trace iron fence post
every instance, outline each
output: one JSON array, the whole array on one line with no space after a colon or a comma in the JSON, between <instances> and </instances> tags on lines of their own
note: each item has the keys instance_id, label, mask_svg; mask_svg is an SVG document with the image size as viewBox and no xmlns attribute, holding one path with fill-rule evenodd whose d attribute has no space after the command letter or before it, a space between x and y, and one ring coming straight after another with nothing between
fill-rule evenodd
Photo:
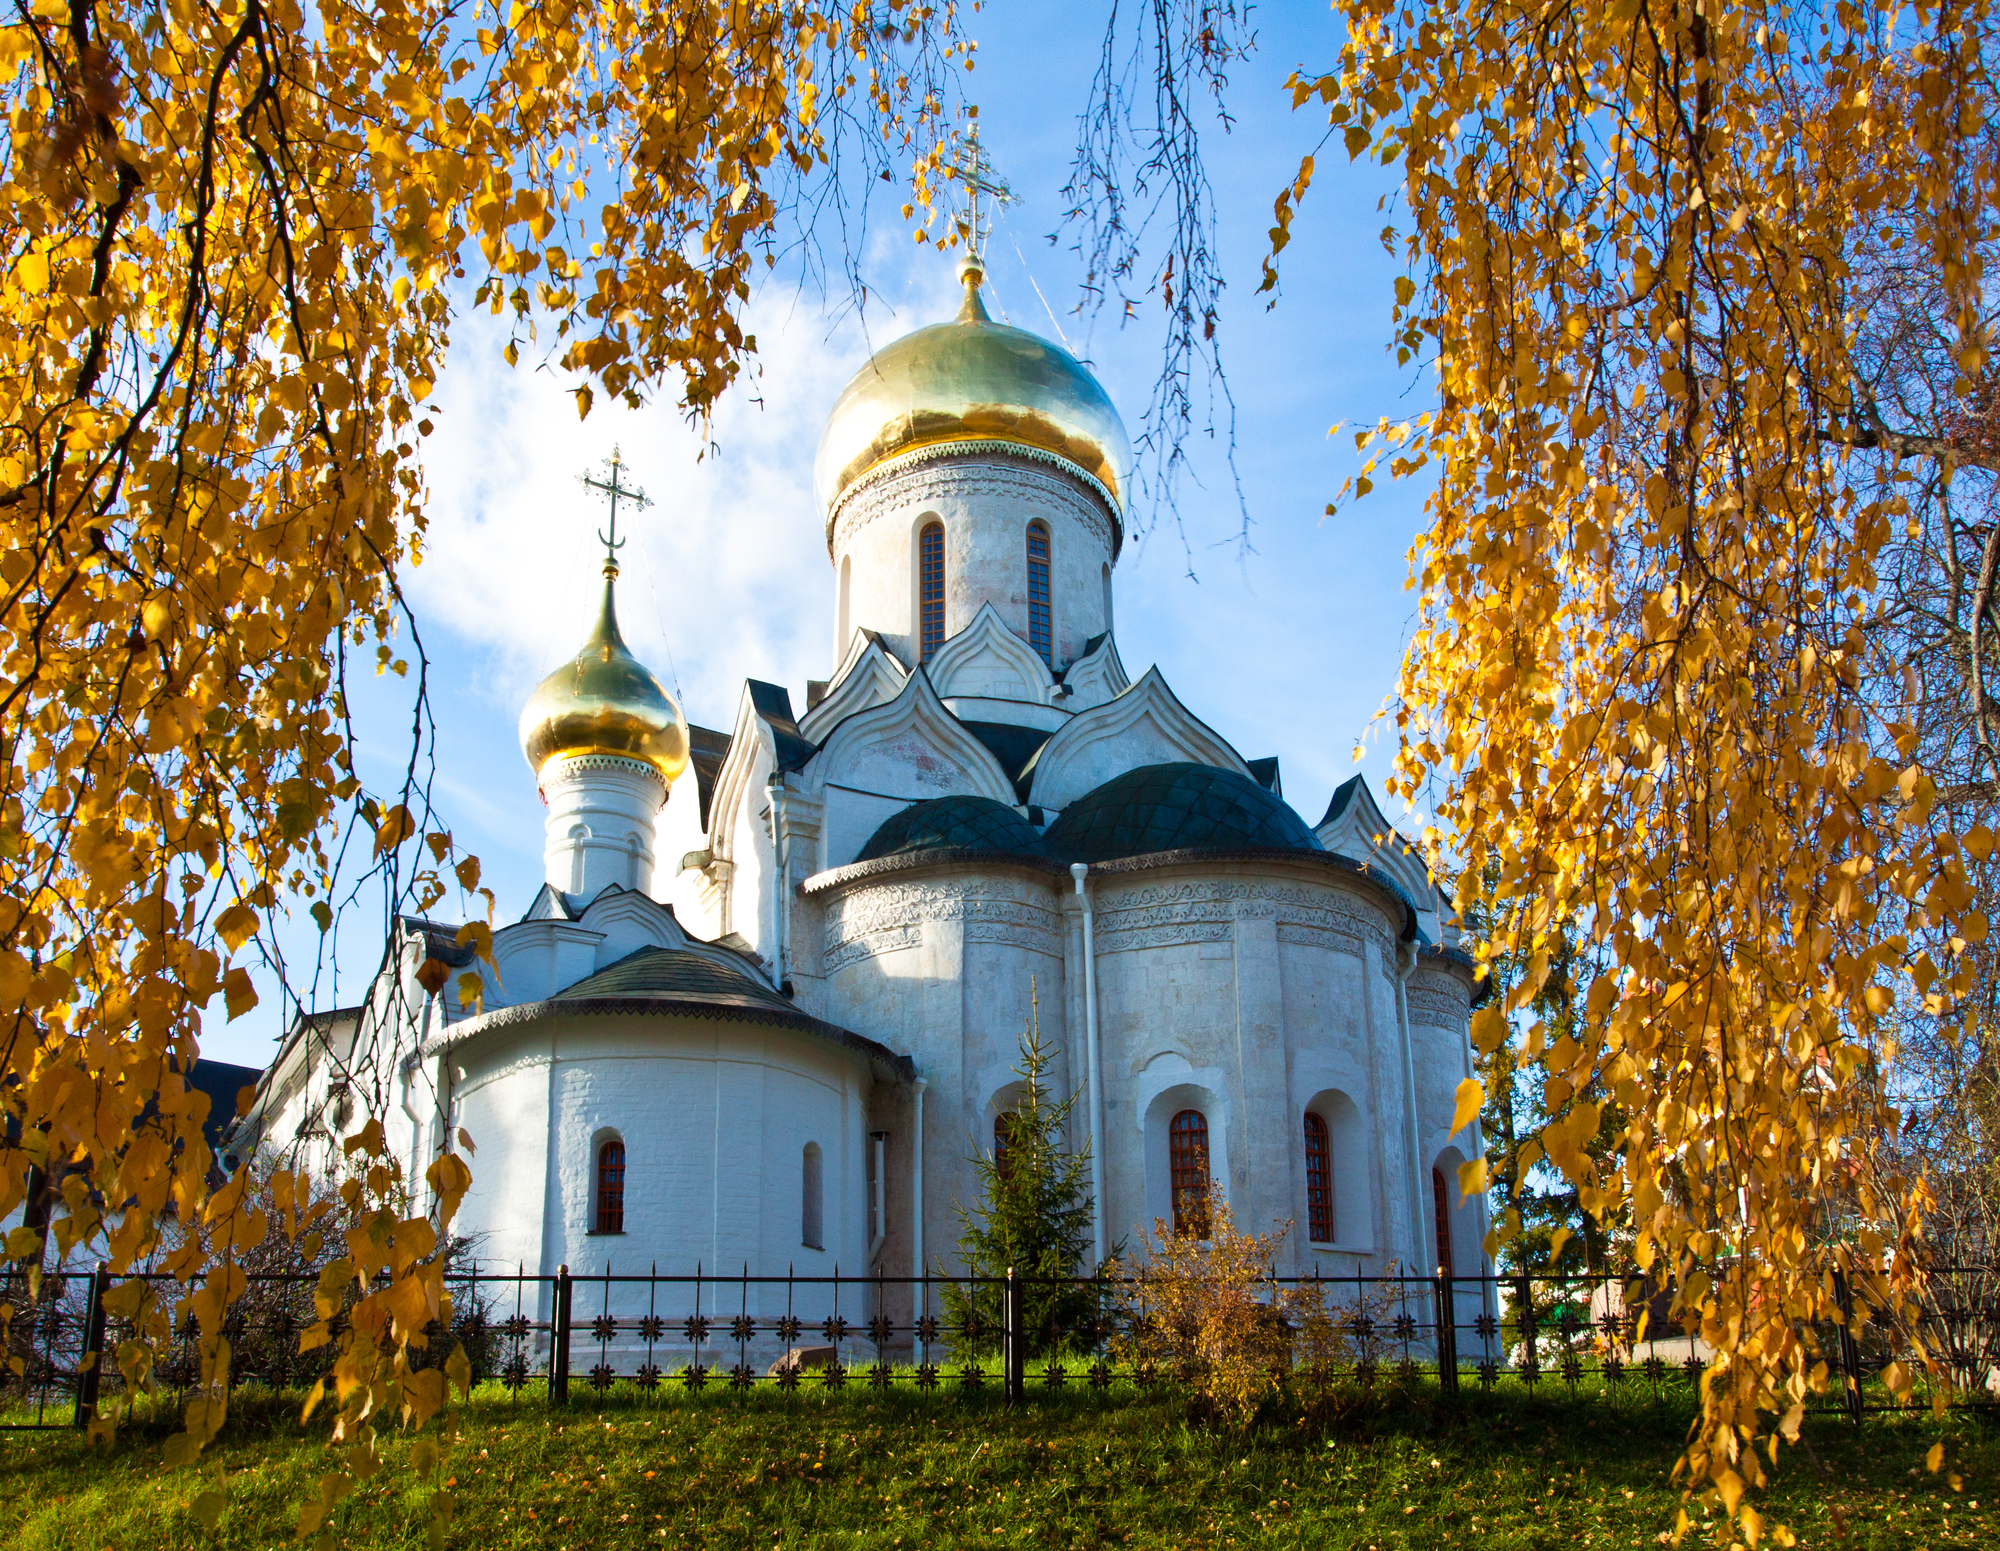
<instances>
[{"instance_id":1,"label":"iron fence post","mask_svg":"<svg viewBox=\"0 0 2000 1551\"><path fill-rule=\"evenodd\" d=\"M1437 1348L1438 1372L1441 1391L1448 1394L1456 1394L1458 1389L1457 1353L1455 1317L1455 1295L1452 1275L1447 1268L1439 1266L1435 1280L1437 1307Z\"/></svg>"},{"instance_id":2,"label":"iron fence post","mask_svg":"<svg viewBox=\"0 0 2000 1551\"><path fill-rule=\"evenodd\" d=\"M84 1334L80 1352L73 1424L80 1429L86 1427L94 1415L98 1400L107 1318L105 1296L109 1289L108 1262L99 1261L89 1280L84 1318Z\"/></svg>"},{"instance_id":3,"label":"iron fence post","mask_svg":"<svg viewBox=\"0 0 2000 1551\"><path fill-rule=\"evenodd\" d=\"M556 1278L551 1363L551 1403L558 1405L567 1404L570 1360L572 1281L568 1266L564 1264L559 1267Z\"/></svg>"},{"instance_id":4,"label":"iron fence post","mask_svg":"<svg viewBox=\"0 0 2000 1551\"><path fill-rule=\"evenodd\" d=\"M1004 1293L1003 1343L1004 1388L1006 1401L1018 1404L1025 1396L1025 1283L1012 1266L1007 1269Z\"/></svg>"},{"instance_id":5,"label":"iron fence post","mask_svg":"<svg viewBox=\"0 0 2000 1551\"><path fill-rule=\"evenodd\" d=\"M1846 1393L1845 1404L1851 1422L1858 1427L1863 1417L1860 1353L1853 1331L1854 1307L1850 1288L1844 1271L1836 1269L1834 1273L1835 1289L1841 1313L1839 1346Z\"/></svg>"}]
</instances>

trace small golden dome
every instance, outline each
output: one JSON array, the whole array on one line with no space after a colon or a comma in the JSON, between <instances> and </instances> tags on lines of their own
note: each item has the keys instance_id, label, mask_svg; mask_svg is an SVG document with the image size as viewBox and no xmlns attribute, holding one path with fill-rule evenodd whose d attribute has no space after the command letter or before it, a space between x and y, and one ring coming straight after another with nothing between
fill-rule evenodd
<instances>
[{"instance_id":1,"label":"small golden dome","mask_svg":"<svg viewBox=\"0 0 2000 1551\"><path fill-rule=\"evenodd\" d=\"M622 757L651 765L668 784L688 765L690 743L687 723L678 705L648 669L634 657L622 639L615 616L613 589L618 567L607 562L602 606L594 629L578 655L545 677L528 701L519 720L524 752L537 777L552 759L594 754Z\"/></svg>"},{"instance_id":2,"label":"small golden dome","mask_svg":"<svg viewBox=\"0 0 2000 1551\"><path fill-rule=\"evenodd\" d=\"M984 271L970 259L960 267L967 291L955 320L921 329L880 349L844 388L823 431L815 466L815 490L828 516L841 493L876 464L921 446L966 439L1008 441L1055 455L1081 468L1106 488L1120 517L1130 497L1132 453L1123 421L1099 382L1069 351L1026 331L993 322L978 295Z\"/></svg>"}]
</instances>

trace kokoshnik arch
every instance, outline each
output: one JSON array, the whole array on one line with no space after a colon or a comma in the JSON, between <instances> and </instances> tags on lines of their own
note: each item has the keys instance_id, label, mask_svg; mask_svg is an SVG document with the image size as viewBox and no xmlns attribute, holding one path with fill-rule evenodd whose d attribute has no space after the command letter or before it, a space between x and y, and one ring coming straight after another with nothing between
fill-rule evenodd
<instances>
[{"instance_id":1,"label":"kokoshnik arch","mask_svg":"<svg viewBox=\"0 0 2000 1551\"><path fill-rule=\"evenodd\" d=\"M402 1094L380 1118L413 1170L462 1125L478 1143L474 1188L458 1218L483 1263L543 1273L699 1260L712 1270L903 1275L955 1266L956 1206L977 1193L968 1154L1004 1142L1020 1034L1035 999L1061 1091L1081 1090L1072 1145L1092 1144L1099 1250L1162 1218L1198 1230L1198 1200L1212 1179L1246 1228L1293 1222L1280 1272L1480 1271L1484 1202L1456 1198L1456 1165L1481 1150L1475 1127L1449 1135L1455 1088L1473 1069L1467 1029L1476 980L1443 898L1356 776L1311 827L1285 802L1276 759L1247 760L1177 700L1156 669L1130 679L1114 638L1113 582L1132 476L1120 415L1091 373L1059 346L987 316L977 260L966 260L958 316L891 343L862 366L835 404L821 438L815 480L836 592L835 666L796 712L786 688L749 680L729 730L695 728L619 635L612 554L598 620L580 652L541 683L522 715L522 740L545 804L546 883L519 921L497 931L479 1009L416 983L425 958L474 967L449 926L401 919L364 1004L296 1025L232 1145L326 1149L364 1120L333 1078L350 1046L393 1051Z\"/></svg>"}]
</instances>

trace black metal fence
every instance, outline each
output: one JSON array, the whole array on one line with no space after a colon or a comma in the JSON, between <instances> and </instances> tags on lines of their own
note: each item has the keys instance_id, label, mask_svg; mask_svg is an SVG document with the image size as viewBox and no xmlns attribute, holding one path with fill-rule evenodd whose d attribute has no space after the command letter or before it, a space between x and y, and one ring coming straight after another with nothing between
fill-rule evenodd
<instances>
[{"instance_id":1,"label":"black metal fence","mask_svg":"<svg viewBox=\"0 0 2000 1551\"><path fill-rule=\"evenodd\" d=\"M560 1407L581 1391L642 1401L671 1392L843 1390L997 1394L1018 1402L1031 1390L1146 1391L1200 1378L1188 1332L1157 1307L1158 1284L1114 1279L722 1275L704 1271L541 1275L467 1267L447 1270L451 1322L434 1328L425 1360L440 1363L456 1345L467 1351L477 1381ZM1439 1276L1268 1278L1258 1283L1250 1317L1278 1330L1276 1365L1383 1394L1420 1385L1448 1394L1514 1389L1608 1402L1692 1398L1710 1352L1669 1318L1670 1294L1639 1276ZM108 1388L123 1384L114 1354L130 1333L106 1310L107 1272L54 1271L32 1277L17 1268L0 1277L0 1301L12 1307L7 1370L0 1372L0 1428L83 1426ZM334 1345L301 1354L298 1336L316 1320L311 1275L253 1275L223 1329L231 1342L230 1389L300 1390L329 1369ZM1922 1337L1942 1359L1952 1404L2000 1403L2000 1268L1951 1267L1933 1271ZM1923 1371L1913 1400L1896 1402L1878 1374L1907 1350L1888 1325L1851 1318L1808 1332L1837 1378L1819 1405L1851 1416L1930 1404ZM150 1388L176 1400L200 1380L197 1330L182 1304L167 1351L157 1354ZM1300 1310L1312 1310L1321 1339L1309 1354L1296 1324ZM186 1298L170 1276L153 1275L165 1295ZM1839 1282L1836 1297L1851 1316L1856 1302Z\"/></svg>"}]
</instances>

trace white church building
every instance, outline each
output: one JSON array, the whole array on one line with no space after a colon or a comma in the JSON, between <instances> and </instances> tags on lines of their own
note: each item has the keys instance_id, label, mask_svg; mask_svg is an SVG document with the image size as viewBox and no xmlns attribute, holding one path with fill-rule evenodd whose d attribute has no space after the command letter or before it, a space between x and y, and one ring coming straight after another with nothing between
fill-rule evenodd
<instances>
[{"instance_id":1,"label":"white church building","mask_svg":"<svg viewBox=\"0 0 2000 1551\"><path fill-rule=\"evenodd\" d=\"M1094 1180L1099 1252L1181 1214L1215 1181L1243 1229L1292 1224L1280 1273L1481 1272L1484 1202L1458 1199L1456 1167L1482 1147L1475 1129L1450 1133L1455 1088L1472 1071L1468 1016L1477 988L1444 900L1357 777L1336 790L1316 826L1288 805L1275 759L1247 758L1180 701L1156 668L1132 677L1117 644L1113 591L1131 485L1131 451L1118 413L1095 378L1060 346L990 319L970 260L958 316L887 345L862 366L831 409L815 478L836 603L831 673L803 692L749 680L728 730L695 728L620 638L609 558L601 612L581 651L543 681L522 715L523 744L545 805L546 884L479 965L448 925L403 919L364 1005L299 1021L262 1082L233 1150L328 1149L375 1112L415 1175L460 1127L475 1141L474 1186L459 1219L483 1264L541 1274L646 1268L900 1277L955 1267L959 1207L977 1196L969 1155L991 1146L1017 1096L1017 1044L1034 1007ZM483 982L476 1003L457 997L465 971Z\"/></svg>"}]
</instances>

